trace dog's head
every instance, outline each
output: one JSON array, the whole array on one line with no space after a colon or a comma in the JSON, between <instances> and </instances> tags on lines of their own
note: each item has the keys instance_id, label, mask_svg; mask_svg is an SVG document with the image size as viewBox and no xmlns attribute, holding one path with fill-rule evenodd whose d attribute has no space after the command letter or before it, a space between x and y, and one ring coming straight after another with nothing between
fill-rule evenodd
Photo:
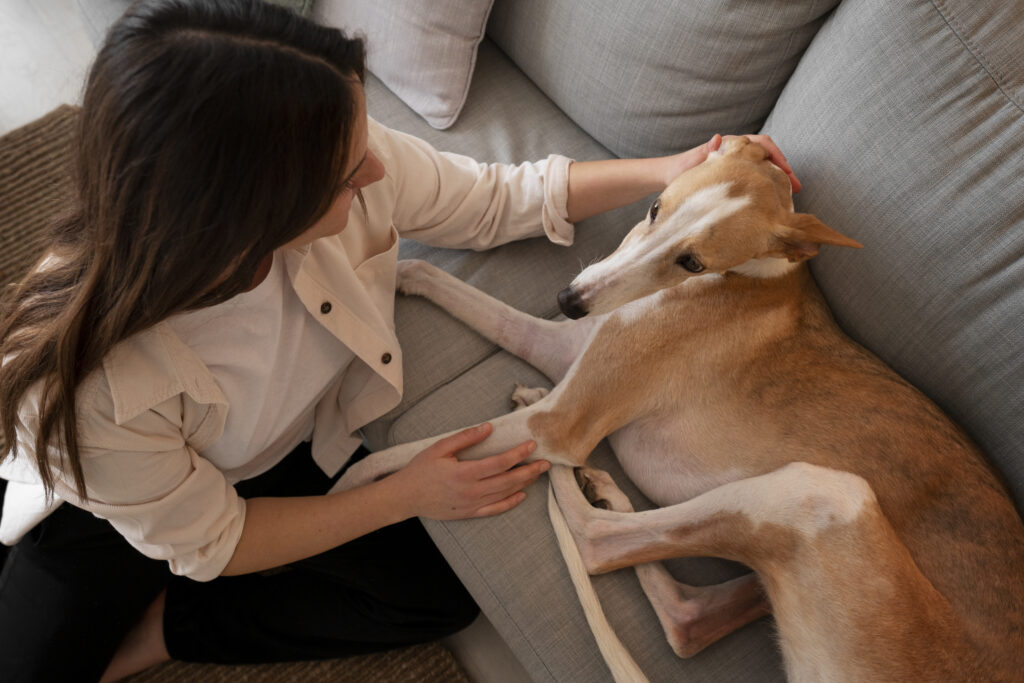
<instances>
[{"instance_id":1,"label":"dog's head","mask_svg":"<svg viewBox=\"0 0 1024 683\"><path fill-rule=\"evenodd\" d=\"M634 227L614 253L584 270L558 297L563 313L572 318L609 312L624 304L693 278L730 272L757 277L778 276L817 253L821 244L861 247L859 243L836 232L811 215L793 212L791 184L785 173L770 161L765 148L742 137L729 139L719 151L711 153L706 161L678 176L656 200L643 220Z\"/></svg>"}]
</instances>

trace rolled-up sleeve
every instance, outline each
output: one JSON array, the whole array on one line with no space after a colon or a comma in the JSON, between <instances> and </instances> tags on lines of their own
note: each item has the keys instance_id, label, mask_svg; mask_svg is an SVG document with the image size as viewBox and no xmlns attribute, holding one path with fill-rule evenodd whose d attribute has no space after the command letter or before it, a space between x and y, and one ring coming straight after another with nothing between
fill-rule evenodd
<instances>
[{"instance_id":1,"label":"rolled-up sleeve","mask_svg":"<svg viewBox=\"0 0 1024 683\"><path fill-rule=\"evenodd\" d=\"M104 409L102 398L79 421L79 440L81 461L89 500L79 498L69 475L55 471L57 496L106 520L138 551L150 558L168 561L171 572L204 582L219 576L234 554L245 521L245 503L220 471L188 445L182 433L182 397L177 395L122 424L114 423L112 407ZM36 433L33 425L19 420L18 441L19 458L34 451L28 435Z\"/></svg>"},{"instance_id":2,"label":"rolled-up sleeve","mask_svg":"<svg viewBox=\"0 0 1024 683\"><path fill-rule=\"evenodd\" d=\"M484 164L462 155L438 151L421 139L388 129L373 122L371 126L371 143L384 164L387 176L394 185L397 199L393 215L395 226L401 235L429 245L480 250L515 240L543 235L556 244L569 245L573 242L574 228L567 218L568 170L572 160L560 155L552 155L543 160L518 164Z\"/></svg>"}]
</instances>

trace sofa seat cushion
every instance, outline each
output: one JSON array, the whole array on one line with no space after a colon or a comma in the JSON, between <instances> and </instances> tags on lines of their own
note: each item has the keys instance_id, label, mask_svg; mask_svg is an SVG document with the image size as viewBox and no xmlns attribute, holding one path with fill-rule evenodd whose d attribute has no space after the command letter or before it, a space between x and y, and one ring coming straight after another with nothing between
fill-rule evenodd
<instances>
[{"instance_id":1,"label":"sofa seat cushion","mask_svg":"<svg viewBox=\"0 0 1024 683\"><path fill-rule=\"evenodd\" d=\"M497 0L492 11L487 33L559 107L583 128L618 156L643 157L684 150L706 141L714 133L754 133L761 126L811 38L838 0L805 0L669 2L654 0L624 3L619 0Z\"/></svg>"},{"instance_id":2,"label":"sofa seat cushion","mask_svg":"<svg viewBox=\"0 0 1024 683\"><path fill-rule=\"evenodd\" d=\"M1024 4L994 0L900 1L872 0L842 3L808 49L765 127L785 152L805 186L796 204L865 245L863 251L828 247L810 265L842 327L939 404L975 438L1007 478L1019 505L1024 501L1024 173L1024 64L1019 57L1024 40Z\"/></svg>"}]
</instances>

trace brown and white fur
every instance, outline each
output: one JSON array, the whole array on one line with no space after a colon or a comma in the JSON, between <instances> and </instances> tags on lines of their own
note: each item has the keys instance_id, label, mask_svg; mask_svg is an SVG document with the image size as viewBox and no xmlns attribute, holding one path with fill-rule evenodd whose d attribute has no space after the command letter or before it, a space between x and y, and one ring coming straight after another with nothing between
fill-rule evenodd
<instances>
[{"instance_id":1,"label":"brown and white fur","mask_svg":"<svg viewBox=\"0 0 1024 683\"><path fill-rule=\"evenodd\" d=\"M633 513L628 501L602 472L553 467L551 483L590 574L634 566L676 653L686 657L770 610L776 619L788 677L800 681L927 680L1021 680L1024 667L1024 526L1002 484L975 445L936 406L837 327L804 262L823 244L860 246L809 215L794 213L788 180L759 146L741 137L674 181L612 255L583 271L559 298L570 321L551 322L524 315L420 261L400 264L399 289L428 297L558 382L549 395L493 422L493 436L462 455L477 458L534 438L539 446L532 457L578 468L606 435L628 476L660 509ZM715 556L742 562L757 572L720 586L696 588L679 584L656 561L678 556ZM354 486L401 466L437 437L380 452L352 468L340 484ZM590 499L602 499L607 510L592 507L579 489L579 476Z\"/></svg>"}]
</instances>

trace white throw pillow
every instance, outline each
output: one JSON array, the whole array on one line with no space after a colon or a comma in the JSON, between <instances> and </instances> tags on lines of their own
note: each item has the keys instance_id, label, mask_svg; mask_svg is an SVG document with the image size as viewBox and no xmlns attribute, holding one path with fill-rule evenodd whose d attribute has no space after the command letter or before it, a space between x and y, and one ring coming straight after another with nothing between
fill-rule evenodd
<instances>
[{"instance_id":1,"label":"white throw pillow","mask_svg":"<svg viewBox=\"0 0 1024 683\"><path fill-rule=\"evenodd\" d=\"M322 23L342 28L347 34L365 36L368 69L432 127L445 130L455 122L464 104L475 65L478 47L483 37L493 0L318 0L315 5L315 17Z\"/></svg>"}]
</instances>

